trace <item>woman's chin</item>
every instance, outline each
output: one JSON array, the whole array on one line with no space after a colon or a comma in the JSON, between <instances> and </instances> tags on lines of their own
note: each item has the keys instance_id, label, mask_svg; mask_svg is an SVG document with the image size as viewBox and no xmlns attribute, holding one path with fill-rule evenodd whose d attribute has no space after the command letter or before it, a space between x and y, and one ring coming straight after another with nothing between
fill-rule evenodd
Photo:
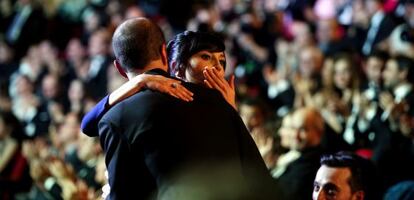
<instances>
[{"instance_id":1,"label":"woman's chin","mask_svg":"<svg viewBox=\"0 0 414 200\"><path fill-rule=\"evenodd\" d=\"M187 79L189 82L200 85L205 85L204 81L204 77L200 77L202 78L193 78Z\"/></svg>"}]
</instances>

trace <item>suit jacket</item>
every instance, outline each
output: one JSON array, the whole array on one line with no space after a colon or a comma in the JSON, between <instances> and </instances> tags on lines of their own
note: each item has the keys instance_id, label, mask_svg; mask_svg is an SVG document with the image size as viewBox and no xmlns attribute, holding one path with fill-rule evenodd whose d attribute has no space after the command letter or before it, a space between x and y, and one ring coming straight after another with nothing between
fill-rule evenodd
<instances>
[{"instance_id":1,"label":"suit jacket","mask_svg":"<svg viewBox=\"0 0 414 200\"><path fill-rule=\"evenodd\" d=\"M384 13L384 16L380 22L377 30L373 38L370 38L374 40L372 40L370 46L370 51L364 53L369 53L366 55L368 55L377 47L375 46L384 40L384 39L388 38L392 31L396 26L397 25L393 17L389 15ZM371 24L366 33L365 42L368 40L369 35L369 31L372 27L371 28L372 25ZM365 43L361 44L364 45L364 44Z\"/></svg>"},{"instance_id":2,"label":"suit jacket","mask_svg":"<svg viewBox=\"0 0 414 200\"><path fill-rule=\"evenodd\" d=\"M102 59L95 64L98 66L93 66L98 69L96 73L95 74L88 72L88 77L86 81L86 88L87 94L90 94L93 99L99 99L103 98L107 94L108 76L108 69L111 63L112 59L108 56L95 56L100 58L97 59ZM91 58L91 66L89 67L92 67L93 58L92 60Z\"/></svg>"},{"instance_id":3,"label":"suit jacket","mask_svg":"<svg viewBox=\"0 0 414 200\"><path fill-rule=\"evenodd\" d=\"M312 199L313 185L314 179L318 170L320 166L320 158L322 154L322 150L319 146L317 147L310 147L303 150L299 158L288 165L285 172L277 179L277 185L281 191L284 191L284 199L289 200L301 200Z\"/></svg>"},{"instance_id":4,"label":"suit jacket","mask_svg":"<svg viewBox=\"0 0 414 200\"><path fill-rule=\"evenodd\" d=\"M110 109L103 117L99 123L99 131L101 143L106 155L106 163L109 174L109 183L111 187L110 199L151 199L156 197L171 199L215 199L225 197L225 199L261 199L273 197L273 182L253 141L237 112L228 104L224 100L219 92L189 83L183 84L194 93L194 101L188 103L165 94L149 90L145 90L132 96ZM168 75L160 70L152 70L153 74Z\"/></svg>"},{"instance_id":5,"label":"suit jacket","mask_svg":"<svg viewBox=\"0 0 414 200\"><path fill-rule=\"evenodd\" d=\"M390 35L392 31L396 26L397 25L393 17L389 15L385 14L385 15L382 21L381 22L373 43L373 47L374 46L385 39Z\"/></svg>"},{"instance_id":6,"label":"suit jacket","mask_svg":"<svg viewBox=\"0 0 414 200\"><path fill-rule=\"evenodd\" d=\"M23 24L20 31L20 35L17 37L15 41L7 41L12 44L15 52L16 60L21 59L26 53L26 52L31 45L38 43L45 38L47 31L47 26L48 22L42 9L38 7L29 6L31 7L31 11L29 15ZM13 20L22 10L15 10L11 17L5 33L11 29Z\"/></svg>"}]
</instances>

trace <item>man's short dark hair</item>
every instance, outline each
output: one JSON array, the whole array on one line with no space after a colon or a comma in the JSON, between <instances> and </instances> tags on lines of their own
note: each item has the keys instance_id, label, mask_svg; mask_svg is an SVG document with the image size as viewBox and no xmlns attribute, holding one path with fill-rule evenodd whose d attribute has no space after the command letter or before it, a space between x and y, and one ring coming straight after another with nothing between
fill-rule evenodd
<instances>
[{"instance_id":1,"label":"man's short dark hair","mask_svg":"<svg viewBox=\"0 0 414 200\"><path fill-rule=\"evenodd\" d=\"M388 52L382 50L376 49L374 49L367 57L367 59L372 58L376 58L380 60L384 63L388 60L389 56Z\"/></svg>"},{"instance_id":2,"label":"man's short dark hair","mask_svg":"<svg viewBox=\"0 0 414 200\"><path fill-rule=\"evenodd\" d=\"M400 71L409 69L414 67L414 63L412 59L406 56L402 55L397 55L392 58L393 59L397 62L398 66L398 70Z\"/></svg>"},{"instance_id":3,"label":"man's short dark hair","mask_svg":"<svg viewBox=\"0 0 414 200\"><path fill-rule=\"evenodd\" d=\"M364 191L365 195L365 199L371 200L372 199L376 199L380 193L376 173L376 169L373 163L369 160L363 158L353 153L341 151L335 154L325 155L321 157L320 164L326 166L336 168L349 168L351 172L351 176L348 182L350 186L352 193L359 191Z\"/></svg>"},{"instance_id":4,"label":"man's short dark hair","mask_svg":"<svg viewBox=\"0 0 414 200\"><path fill-rule=\"evenodd\" d=\"M145 18L134 18L126 21L119 26L116 30L113 36L112 40L112 44L114 53L117 60L121 65L124 70L129 71L143 68L152 61L155 60L160 59L162 54L162 47L165 43L165 39L163 33L157 24Z\"/></svg>"},{"instance_id":5,"label":"man's short dark hair","mask_svg":"<svg viewBox=\"0 0 414 200\"><path fill-rule=\"evenodd\" d=\"M402 55L397 55L392 58L392 60L393 58L396 62L398 66L398 70L401 72L403 71L407 71L406 80L410 82L410 83L414 83L414 79L413 75L414 71L414 60L409 57Z\"/></svg>"}]
</instances>

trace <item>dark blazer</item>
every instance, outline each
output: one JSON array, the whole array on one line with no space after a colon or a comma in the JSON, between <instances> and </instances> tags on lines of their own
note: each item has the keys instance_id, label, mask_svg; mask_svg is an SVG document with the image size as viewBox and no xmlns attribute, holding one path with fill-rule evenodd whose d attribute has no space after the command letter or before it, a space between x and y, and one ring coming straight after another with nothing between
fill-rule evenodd
<instances>
[{"instance_id":1,"label":"dark blazer","mask_svg":"<svg viewBox=\"0 0 414 200\"><path fill-rule=\"evenodd\" d=\"M107 94L108 76L108 69L110 66L113 59L108 56L102 56L102 61L99 65L99 70L95 76L88 77L86 81L86 88L87 94L89 94L93 99L97 100L103 98Z\"/></svg>"},{"instance_id":2,"label":"dark blazer","mask_svg":"<svg viewBox=\"0 0 414 200\"><path fill-rule=\"evenodd\" d=\"M374 40L373 45L374 46L388 37L397 25L394 18L391 16L387 14L385 14L385 15L379 26L379 30L378 30ZM372 52L372 49L371 50Z\"/></svg>"},{"instance_id":3,"label":"dark blazer","mask_svg":"<svg viewBox=\"0 0 414 200\"><path fill-rule=\"evenodd\" d=\"M302 151L301 150L301 155L299 158L288 165L285 172L277 179L277 183L280 190L285 192L284 199L289 200L305 200L312 199L313 185L314 180L317 172L320 166L320 158L323 153L322 149L318 146L319 147L310 147Z\"/></svg>"},{"instance_id":4,"label":"dark blazer","mask_svg":"<svg viewBox=\"0 0 414 200\"><path fill-rule=\"evenodd\" d=\"M385 15L381 22L380 23L377 31L371 45L371 49L369 53L370 53L376 48L377 44L378 44L387 38L388 38L391 33L397 25L393 17L387 14L383 14ZM369 29L371 28L371 24L370 27L367 29L366 34L365 40L367 40L368 36ZM364 45L364 44L365 43L361 44Z\"/></svg>"},{"instance_id":5,"label":"dark blazer","mask_svg":"<svg viewBox=\"0 0 414 200\"><path fill-rule=\"evenodd\" d=\"M189 83L182 83L194 93L194 101L188 103L165 94L149 90L145 90L130 97L111 108L103 117L99 123L99 133L102 146L105 152L106 162L109 174L109 182L111 189L109 199L150 199L154 198L179 199L215 199L225 197L225 199L257 199L272 198L273 182L257 149L252 139L237 112L228 104L224 100L219 92ZM165 72L153 69L152 73L167 76Z\"/></svg>"},{"instance_id":6,"label":"dark blazer","mask_svg":"<svg viewBox=\"0 0 414 200\"><path fill-rule=\"evenodd\" d=\"M16 60L21 59L26 53L26 52L31 45L38 43L45 38L47 32L47 28L48 22L43 11L40 7L32 6L31 8L32 10L28 17L25 21L21 28L19 37L14 41L9 41L12 45L15 52ZM14 18L19 14L20 10L14 10L14 11L7 27L5 34L11 28Z\"/></svg>"}]
</instances>

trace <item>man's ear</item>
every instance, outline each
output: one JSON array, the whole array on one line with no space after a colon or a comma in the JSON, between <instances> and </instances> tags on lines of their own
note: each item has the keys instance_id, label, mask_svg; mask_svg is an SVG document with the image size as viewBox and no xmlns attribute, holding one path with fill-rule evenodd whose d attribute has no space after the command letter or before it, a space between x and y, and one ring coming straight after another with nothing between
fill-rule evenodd
<instances>
[{"instance_id":1,"label":"man's ear","mask_svg":"<svg viewBox=\"0 0 414 200\"><path fill-rule=\"evenodd\" d=\"M121 67L120 63L116 60L114 60L114 65L119 73L121 75L125 78L128 79L128 77L124 69Z\"/></svg>"},{"instance_id":2,"label":"man's ear","mask_svg":"<svg viewBox=\"0 0 414 200\"><path fill-rule=\"evenodd\" d=\"M403 69L405 70L400 71L399 74L400 77L398 77L402 80L407 80L408 76L408 69Z\"/></svg>"},{"instance_id":3,"label":"man's ear","mask_svg":"<svg viewBox=\"0 0 414 200\"><path fill-rule=\"evenodd\" d=\"M162 45L161 54L162 57L161 58L164 65L168 65L167 53L166 49L166 45L165 43Z\"/></svg>"},{"instance_id":4,"label":"man's ear","mask_svg":"<svg viewBox=\"0 0 414 200\"><path fill-rule=\"evenodd\" d=\"M365 195L364 191L357 191L355 194L355 200L364 200L365 199Z\"/></svg>"}]
</instances>

